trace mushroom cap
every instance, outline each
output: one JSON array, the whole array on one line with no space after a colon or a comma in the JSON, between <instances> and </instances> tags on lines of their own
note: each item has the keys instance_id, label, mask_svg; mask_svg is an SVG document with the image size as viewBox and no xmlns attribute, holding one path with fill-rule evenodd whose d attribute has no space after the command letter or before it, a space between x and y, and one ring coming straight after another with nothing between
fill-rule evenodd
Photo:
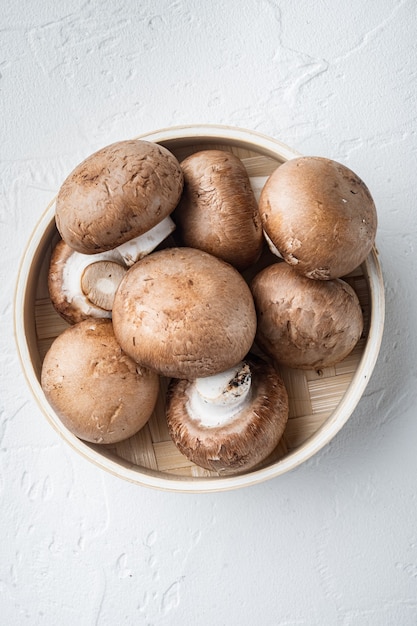
<instances>
[{"instance_id":1,"label":"mushroom cap","mask_svg":"<svg viewBox=\"0 0 417 626\"><path fill-rule=\"evenodd\" d=\"M122 280L116 293L112 313L115 334L123 350L138 362L164 375L179 378L208 376L225 370L239 362L250 349L256 332L256 315L252 296L249 287L237 270L225 262L205 252L191 248L168 248L153 253L139 261L130 268Z\"/></svg>"},{"instance_id":2,"label":"mushroom cap","mask_svg":"<svg viewBox=\"0 0 417 626\"><path fill-rule=\"evenodd\" d=\"M375 205L367 186L357 175L345 166L335 161L320 157L299 157L290 160L278 167L265 184L259 200L259 208L264 230L284 260L302 274L311 278L325 280L344 276L355 269L365 260L374 244L377 226L377 217Z\"/></svg>"},{"instance_id":3,"label":"mushroom cap","mask_svg":"<svg viewBox=\"0 0 417 626\"><path fill-rule=\"evenodd\" d=\"M56 201L56 224L62 238L69 246L84 254L92 254L114 248L146 232L171 213L178 202L183 188L183 174L176 157L164 147L151 142L140 140L127 140L117 142L103 148L88 157L74 169L61 186Z\"/></svg>"},{"instance_id":4,"label":"mushroom cap","mask_svg":"<svg viewBox=\"0 0 417 626\"><path fill-rule=\"evenodd\" d=\"M363 315L357 295L351 286L342 279L323 281L312 280L301 275L292 267L283 262L279 262L265 268L253 279L251 286L258 318L256 342L262 350L279 364L298 369L317 369L333 365L344 359L352 350L360 338L363 330Z\"/></svg>"},{"instance_id":5,"label":"mushroom cap","mask_svg":"<svg viewBox=\"0 0 417 626\"><path fill-rule=\"evenodd\" d=\"M171 437L178 449L190 460L200 466L223 475L236 474L253 468L267 458L277 445L283 434L288 418L289 409L287 392L281 377L274 367L253 354L245 359L249 364L252 376L251 400L249 406L237 414L228 422L219 426L204 426L197 418L190 415L188 407L193 380L171 380L167 395L167 422Z\"/></svg>"},{"instance_id":6,"label":"mushroom cap","mask_svg":"<svg viewBox=\"0 0 417 626\"><path fill-rule=\"evenodd\" d=\"M263 242L262 226L257 204L247 172L241 160L229 151L212 149L200 151L189 156L180 163L184 174L184 190L174 215L178 231L184 245L204 250L242 270L256 262L260 255Z\"/></svg>"},{"instance_id":7,"label":"mushroom cap","mask_svg":"<svg viewBox=\"0 0 417 626\"><path fill-rule=\"evenodd\" d=\"M121 256L110 251L94 255L94 257L83 255L67 245L64 241L60 240L52 251L48 274L48 288L52 304L61 317L71 324L75 324L90 317L97 318L111 318L111 311L104 309L90 301L87 296L83 293L81 284L82 272L87 263L93 263L99 260L107 260L120 264Z\"/></svg>"},{"instance_id":8,"label":"mushroom cap","mask_svg":"<svg viewBox=\"0 0 417 626\"><path fill-rule=\"evenodd\" d=\"M65 426L76 436L86 441L106 444L121 441L133 435L143 427L153 412L159 389L159 379L157 375L136 363L122 351L115 338L110 320L85 320L68 328L55 339L44 359L41 375L41 385L48 401Z\"/></svg>"}]
</instances>

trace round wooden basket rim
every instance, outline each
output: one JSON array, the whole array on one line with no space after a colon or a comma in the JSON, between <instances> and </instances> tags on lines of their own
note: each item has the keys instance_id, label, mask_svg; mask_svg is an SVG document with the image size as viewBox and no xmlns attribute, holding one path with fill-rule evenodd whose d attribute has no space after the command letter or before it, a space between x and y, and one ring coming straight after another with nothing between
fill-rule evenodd
<instances>
[{"instance_id":1,"label":"round wooden basket rim","mask_svg":"<svg viewBox=\"0 0 417 626\"><path fill-rule=\"evenodd\" d=\"M91 462L114 475L136 484L167 491L198 493L230 490L253 485L281 475L295 468L310 458L328 443L339 431L349 418L357 405L368 383L376 363L382 340L385 309L385 297L382 273L377 251L374 247L365 262L366 271L372 296L368 340L357 369L346 392L328 420L308 439L299 447L271 465L249 473L226 477L180 477L149 470L127 463L122 464L100 453L76 437L64 427L46 400L32 363L25 328L24 312L27 292L26 286L31 261L41 242L46 230L51 227L54 217L55 197L47 207L33 230L20 263L14 297L14 331L18 354L25 377L38 406L56 431L71 447ZM223 125L188 125L165 128L141 135L137 138L158 142L183 139L214 139L221 142L227 140L241 141L257 150L261 148L270 152L272 156L280 156L285 160L296 157L300 154L279 141L255 131Z\"/></svg>"}]
</instances>

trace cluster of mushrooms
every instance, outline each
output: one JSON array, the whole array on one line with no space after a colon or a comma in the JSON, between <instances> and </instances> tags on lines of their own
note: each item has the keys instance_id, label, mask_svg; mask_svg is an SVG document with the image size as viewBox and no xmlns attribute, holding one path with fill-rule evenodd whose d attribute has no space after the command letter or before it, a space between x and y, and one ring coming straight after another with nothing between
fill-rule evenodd
<instances>
[{"instance_id":1,"label":"cluster of mushrooms","mask_svg":"<svg viewBox=\"0 0 417 626\"><path fill-rule=\"evenodd\" d=\"M152 416L160 388L160 376L170 379L166 400L166 417L170 435L180 451L196 464L225 476L255 468L274 450L282 436L288 417L288 396L278 367L318 369L338 363L351 352L363 332L363 315L356 293L343 278L366 259L374 243L377 221L375 205L365 183L344 165L321 157L299 157L281 164L264 182L258 198L242 161L228 150L209 149L192 154L180 162L166 147L140 139L116 142L92 154L74 169L60 188L56 202L56 225L61 239L52 252L48 281L51 302L70 326L54 340L43 362L41 384L47 399L66 427L83 441L113 445L136 434Z\"/></svg>"}]
</instances>

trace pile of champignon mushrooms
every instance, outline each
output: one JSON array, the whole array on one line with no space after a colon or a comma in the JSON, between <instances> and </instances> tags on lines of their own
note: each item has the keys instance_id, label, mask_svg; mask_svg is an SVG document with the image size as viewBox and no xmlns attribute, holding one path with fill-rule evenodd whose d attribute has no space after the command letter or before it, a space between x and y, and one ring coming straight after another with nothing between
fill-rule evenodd
<instances>
[{"instance_id":1,"label":"pile of champignon mushrooms","mask_svg":"<svg viewBox=\"0 0 417 626\"><path fill-rule=\"evenodd\" d=\"M259 465L277 447L288 418L288 397L278 367L317 369L336 364L351 352L363 332L363 316L356 293L343 278L366 259L374 243L377 221L375 205L365 183L344 165L321 157L298 157L280 165L266 181L257 199L243 162L229 151L211 149L194 153L180 163L169 149L140 139L116 142L92 154L75 168L60 188L56 202L56 225L61 238L52 253L48 279L49 293L55 309L71 325L53 342L43 362L41 384L48 401L67 428L84 441L106 444L122 441L140 431L152 414L158 397L160 376L170 378L166 401L166 418L173 443L194 463L222 475L243 472ZM270 257L266 264L257 263L266 249Z\"/></svg>"}]
</instances>

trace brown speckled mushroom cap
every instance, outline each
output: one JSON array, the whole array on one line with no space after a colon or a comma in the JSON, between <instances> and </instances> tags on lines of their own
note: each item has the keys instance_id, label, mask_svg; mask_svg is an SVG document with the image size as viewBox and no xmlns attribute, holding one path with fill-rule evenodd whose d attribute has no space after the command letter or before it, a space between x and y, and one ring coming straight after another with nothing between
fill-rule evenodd
<instances>
[{"instance_id":1,"label":"brown speckled mushroom cap","mask_svg":"<svg viewBox=\"0 0 417 626\"><path fill-rule=\"evenodd\" d=\"M55 339L44 359L41 377L41 384L46 397L52 407L65 426L75 435L81 439L95 443L114 443L128 438L140 430L145 424L151 415L155 405L159 389L159 379L156 374L138 365L122 351L115 338L110 320L85 320L68 328Z\"/></svg>"},{"instance_id":2,"label":"brown speckled mushroom cap","mask_svg":"<svg viewBox=\"0 0 417 626\"><path fill-rule=\"evenodd\" d=\"M256 341L259 347L278 363L292 368L307 369L316 369L331 366L343 360L352 350L360 338L363 328L363 315L357 295L351 286L342 279L323 281L312 280L301 275L293 268L284 262L278 262L264 269L256 275L251 284L258 318Z\"/></svg>"},{"instance_id":3,"label":"brown speckled mushroom cap","mask_svg":"<svg viewBox=\"0 0 417 626\"><path fill-rule=\"evenodd\" d=\"M244 360L249 364L252 380L250 398L247 405L226 422L217 426L205 426L199 416L190 411L190 400L195 381L183 380L172 380L169 386L167 400L167 421L171 437L178 448L185 456L198 465L223 475L229 475L252 469L268 457L276 447L283 434L287 422L289 409L287 391L279 374L272 366L258 357L251 355Z\"/></svg>"},{"instance_id":4,"label":"brown speckled mushroom cap","mask_svg":"<svg viewBox=\"0 0 417 626\"><path fill-rule=\"evenodd\" d=\"M142 259L129 269L119 286L115 297L112 314L115 334L124 351L137 361L163 375L180 378L206 376L226 369L241 360L251 347L256 332L256 315L252 296L248 286L237 270L227 263L205 252L191 248L168 248L154 253Z\"/></svg>"},{"instance_id":5,"label":"brown speckled mushroom cap","mask_svg":"<svg viewBox=\"0 0 417 626\"><path fill-rule=\"evenodd\" d=\"M375 205L367 186L357 175L345 166L335 161L320 157L299 157L288 161L276 169L267 181L261 193L259 207L264 230L284 260L302 274L314 279L330 279L344 276L359 266L369 254L374 243L377 226L377 217Z\"/></svg>"},{"instance_id":6,"label":"brown speckled mushroom cap","mask_svg":"<svg viewBox=\"0 0 417 626\"><path fill-rule=\"evenodd\" d=\"M56 200L56 224L62 238L69 246L84 254L92 254L114 248L148 231L171 213L178 202L183 188L183 174L178 162L174 155L165 148L154 143L141 140L127 140L114 143L99 150L88 157L74 169L61 186Z\"/></svg>"},{"instance_id":7,"label":"brown speckled mushroom cap","mask_svg":"<svg viewBox=\"0 0 417 626\"><path fill-rule=\"evenodd\" d=\"M263 242L262 226L257 204L247 172L241 160L231 152L213 149L200 151L189 156L180 163L184 174L184 190L174 216L178 232L184 245L204 250L230 263L241 271L256 262L260 255Z\"/></svg>"}]
</instances>

